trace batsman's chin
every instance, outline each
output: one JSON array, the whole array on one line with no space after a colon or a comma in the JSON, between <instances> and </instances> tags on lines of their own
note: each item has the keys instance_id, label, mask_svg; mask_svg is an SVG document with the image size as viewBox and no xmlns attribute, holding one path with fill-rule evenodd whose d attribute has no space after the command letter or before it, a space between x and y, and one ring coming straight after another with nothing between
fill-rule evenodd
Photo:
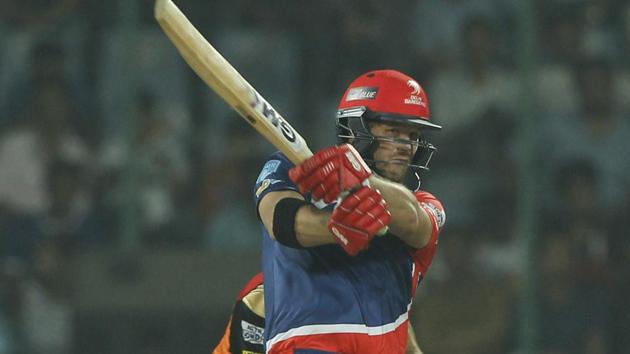
<instances>
[{"instance_id":1,"label":"batsman's chin","mask_svg":"<svg viewBox=\"0 0 630 354\"><path fill-rule=\"evenodd\" d=\"M382 170L383 177L384 177L394 182L402 182L406 174L408 168L408 164L398 164L390 163L386 168Z\"/></svg>"}]
</instances>

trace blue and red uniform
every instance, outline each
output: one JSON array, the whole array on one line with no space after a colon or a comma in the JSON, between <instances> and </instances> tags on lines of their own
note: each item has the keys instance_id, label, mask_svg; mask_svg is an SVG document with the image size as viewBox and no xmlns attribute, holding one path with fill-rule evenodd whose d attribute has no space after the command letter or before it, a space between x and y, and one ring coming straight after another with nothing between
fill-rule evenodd
<instances>
[{"instance_id":1,"label":"blue and red uniform","mask_svg":"<svg viewBox=\"0 0 630 354\"><path fill-rule=\"evenodd\" d=\"M265 344L267 353L404 353L407 345L408 315L417 286L431 264L435 252L440 227L443 223L443 213L428 210L433 224L431 239L428 245L418 250L409 247L394 235L388 235L373 239L368 249L353 257L349 256L336 244L300 249L286 247L272 239L263 226L263 269L265 280ZM294 166L285 156L278 152L269 157L256 182L255 199L257 204L268 192L286 190L297 191L297 186L288 178L288 171ZM433 196L425 192L416 192L416 197L424 208L443 207ZM432 202L428 207L423 202Z\"/></svg>"}]
</instances>

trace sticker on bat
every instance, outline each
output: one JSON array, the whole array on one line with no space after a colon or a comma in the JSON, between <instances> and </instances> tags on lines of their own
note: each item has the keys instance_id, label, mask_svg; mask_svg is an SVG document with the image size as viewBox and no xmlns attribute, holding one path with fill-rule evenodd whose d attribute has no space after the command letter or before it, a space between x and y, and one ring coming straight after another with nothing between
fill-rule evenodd
<instances>
[{"instance_id":1,"label":"sticker on bat","mask_svg":"<svg viewBox=\"0 0 630 354\"><path fill-rule=\"evenodd\" d=\"M296 141L296 134L291 126L261 97L254 91L251 91L253 98L250 106L255 109L263 115L274 127L279 128L283 136L289 141L293 143Z\"/></svg>"}]
</instances>

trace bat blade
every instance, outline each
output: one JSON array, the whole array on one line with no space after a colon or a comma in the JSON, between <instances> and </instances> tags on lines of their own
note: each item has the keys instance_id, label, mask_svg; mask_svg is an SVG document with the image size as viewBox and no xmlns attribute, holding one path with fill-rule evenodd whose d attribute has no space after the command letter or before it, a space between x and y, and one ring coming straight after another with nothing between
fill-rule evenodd
<instances>
[{"instance_id":1,"label":"bat blade","mask_svg":"<svg viewBox=\"0 0 630 354\"><path fill-rule=\"evenodd\" d=\"M154 13L156 19L166 34L184 59L202 80L261 134L278 149L284 153L293 163L298 164L313 155L303 138L240 74L202 35L171 0L157 0L155 4Z\"/></svg>"}]
</instances>

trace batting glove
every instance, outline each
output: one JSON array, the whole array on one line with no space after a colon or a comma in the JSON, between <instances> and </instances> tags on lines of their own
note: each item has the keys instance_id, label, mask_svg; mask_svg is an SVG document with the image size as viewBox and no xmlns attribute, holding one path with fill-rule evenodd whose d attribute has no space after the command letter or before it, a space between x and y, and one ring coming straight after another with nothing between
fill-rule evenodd
<instances>
[{"instance_id":1,"label":"batting glove","mask_svg":"<svg viewBox=\"0 0 630 354\"><path fill-rule=\"evenodd\" d=\"M344 191L348 191L360 185L368 178L372 175L372 172L363 160L358 152L350 144L346 144L339 146L333 146L319 151L300 165L293 168L289 171L289 176L303 194L310 193L314 200L323 200L327 204L337 199Z\"/></svg>"},{"instance_id":2,"label":"batting glove","mask_svg":"<svg viewBox=\"0 0 630 354\"><path fill-rule=\"evenodd\" d=\"M378 191L366 186L364 186L347 196L340 202L334 210L328 224L328 228L333 235L335 240L349 255L354 256L362 250L367 249L371 240L384 229L385 231L391 219L391 215L387 208L387 204Z\"/></svg>"}]
</instances>

